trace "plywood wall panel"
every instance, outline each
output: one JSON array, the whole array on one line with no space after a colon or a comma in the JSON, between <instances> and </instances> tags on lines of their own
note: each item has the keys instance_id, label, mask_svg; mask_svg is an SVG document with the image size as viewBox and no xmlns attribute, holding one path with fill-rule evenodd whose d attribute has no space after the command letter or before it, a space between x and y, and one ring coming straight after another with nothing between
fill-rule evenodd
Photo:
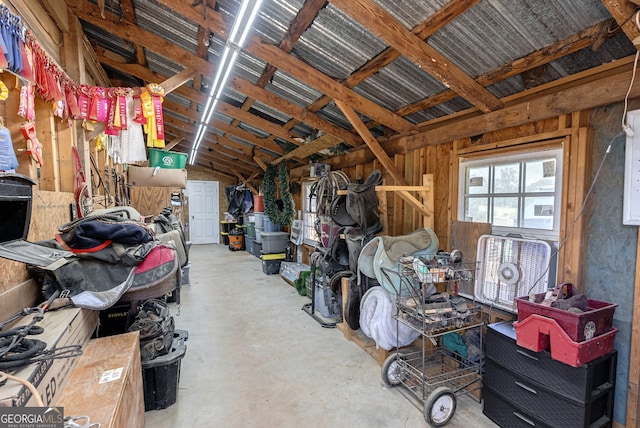
<instances>
[{"instance_id":1,"label":"plywood wall panel","mask_svg":"<svg viewBox=\"0 0 640 428\"><path fill-rule=\"evenodd\" d=\"M154 216L158 214L166 207L171 206L171 192L180 192L181 188L159 187L132 187L130 190L131 206L137 210L142 216Z\"/></svg>"}]
</instances>

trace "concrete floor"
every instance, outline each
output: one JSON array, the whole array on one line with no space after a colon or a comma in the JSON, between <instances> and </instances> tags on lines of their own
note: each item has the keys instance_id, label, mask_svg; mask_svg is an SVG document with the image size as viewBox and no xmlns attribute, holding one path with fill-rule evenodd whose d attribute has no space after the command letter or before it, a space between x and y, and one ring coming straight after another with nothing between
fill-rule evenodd
<instances>
[{"instance_id":1,"label":"concrete floor","mask_svg":"<svg viewBox=\"0 0 640 428\"><path fill-rule=\"evenodd\" d=\"M173 306L176 328L188 330L187 352L181 363L181 373L177 402L166 409L146 412L146 426L150 428L189 427L357 427L427 427L423 413L397 390L382 385L379 364L355 343L345 340L340 330L323 328L300 308L310 300L301 296L278 275L264 275L258 259L244 251L232 252L222 245L201 245L191 247L190 284L182 286L180 315ZM467 396L459 396L457 410L448 427L497 427L481 413L483 406Z\"/></svg>"}]
</instances>

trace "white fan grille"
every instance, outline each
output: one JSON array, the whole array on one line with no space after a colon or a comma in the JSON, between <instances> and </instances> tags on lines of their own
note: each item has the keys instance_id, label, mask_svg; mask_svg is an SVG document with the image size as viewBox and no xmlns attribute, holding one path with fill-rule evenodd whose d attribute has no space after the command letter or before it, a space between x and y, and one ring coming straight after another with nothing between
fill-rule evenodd
<instances>
[{"instance_id":1,"label":"white fan grille","mask_svg":"<svg viewBox=\"0 0 640 428\"><path fill-rule=\"evenodd\" d=\"M516 303L516 297L528 296L530 292L536 293L543 293L548 289L549 267L551 252L549 244L543 241L500 236L484 235L478 240L478 252L479 270L475 286L475 297L483 303L494 306L512 312L517 312Z\"/></svg>"}]
</instances>

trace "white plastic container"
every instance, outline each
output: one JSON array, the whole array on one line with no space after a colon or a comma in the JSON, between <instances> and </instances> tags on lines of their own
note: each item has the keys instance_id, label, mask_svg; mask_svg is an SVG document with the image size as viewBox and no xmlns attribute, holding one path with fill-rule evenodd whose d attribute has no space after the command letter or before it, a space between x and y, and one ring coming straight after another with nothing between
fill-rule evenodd
<instances>
[{"instance_id":1,"label":"white plastic container","mask_svg":"<svg viewBox=\"0 0 640 428\"><path fill-rule=\"evenodd\" d=\"M262 212L256 212L254 213L255 219L255 225L256 229L258 228L263 229L264 225L264 213Z\"/></svg>"}]
</instances>

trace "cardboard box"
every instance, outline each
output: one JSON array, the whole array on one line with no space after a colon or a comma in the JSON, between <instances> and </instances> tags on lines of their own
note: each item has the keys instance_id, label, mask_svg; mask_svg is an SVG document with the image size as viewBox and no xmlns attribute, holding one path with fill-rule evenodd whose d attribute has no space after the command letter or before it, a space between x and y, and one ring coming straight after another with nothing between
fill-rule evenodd
<instances>
[{"instance_id":1,"label":"cardboard box","mask_svg":"<svg viewBox=\"0 0 640 428\"><path fill-rule=\"evenodd\" d=\"M47 343L46 349L58 348L71 345L80 345L84 347L92 335L98 323L98 312L86 309L74 308L69 308L45 313L43 320L36 324L45 330L42 334L29 337ZM39 393L45 406L49 406L56 401L69 378L69 374L79 357L75 357L46 360L42 362L25 366L12 374L33 384ZM22 384L8 380L0 389L0 406L11 407L37 406L36 400L30 390ZM28 324L32 319L33 315L28 315L18 325Z\"/></svg>"},{"instance_id":2,"label":"cardboard box","mask_svg":"<svg viewBox=\"0 0 640 428\"><path fill-rule=\"evenodd\" d=\"M156 167L141 167L130 165L128 168L128 183L133 186L142 187L173 187L186 188L187 173L186 169L172 169Z\"/></svg>"},{"instance_id":3,"label":"cardboard box","mask_svg":"<svg viewBox=\"0 0 640 428\"><path fill-rule=\"evenodd\" d=\"M102 428L145 428L145 418L144 390L142 380L142 369L139 345L139 331L90 340L72 373L69 381L55 405L64 407L65 415L87 415L91 422L100 422Z\"/></svg>"}]
</instances>

